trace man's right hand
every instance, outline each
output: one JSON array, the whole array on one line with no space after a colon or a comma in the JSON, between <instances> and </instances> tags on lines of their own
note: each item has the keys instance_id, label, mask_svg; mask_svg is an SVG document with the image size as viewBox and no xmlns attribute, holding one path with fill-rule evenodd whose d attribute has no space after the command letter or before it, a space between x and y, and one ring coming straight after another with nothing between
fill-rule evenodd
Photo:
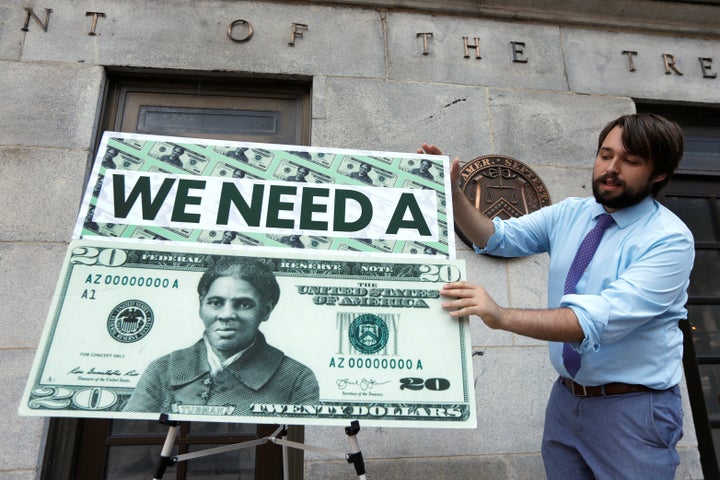
<instances>
[{"instance_id":1,"label":"man's right hand","mask_svg":"<svg viewBox=\"0 0 720 480\"><path fill-rule=\"evenodd\" d=\"M443 155L443 153L438 147L434 145L430 145L424 142L421 146L417 151L418 154L439 155Z\"/></svg>"},{"instance_id":2,"label":"man's right hand","mask_svg":"<svg viewBox=\"0 0 720 480\"><path fill-rule=\"evenodd\" d=\"M465 195L460 188L460 167L459 158L455 157L450 164L450 180L453 203L454 219L457 224L470 241L481 247L485 246L488 240L494 232L494 227L493 222L474 207ZM431 144L423 143L417 151L418 154L435 155L443 155L442 151L436 146Z\"/></svg>"},{"instance_id":3,"label":"man's right hand","mask_svg":"<svg viewBox=\"0 0 720 480\"><path fill-rule=\"evenodd\" d=\"M459 187L459 174L460 170L459 159L460 158L456 157L451 160L450 167L450 176L451 188L455 189ZM437 155L443 155L443 152L436 146L423 143L417 151L418 154Z\"/></svg>"}]
</instances>

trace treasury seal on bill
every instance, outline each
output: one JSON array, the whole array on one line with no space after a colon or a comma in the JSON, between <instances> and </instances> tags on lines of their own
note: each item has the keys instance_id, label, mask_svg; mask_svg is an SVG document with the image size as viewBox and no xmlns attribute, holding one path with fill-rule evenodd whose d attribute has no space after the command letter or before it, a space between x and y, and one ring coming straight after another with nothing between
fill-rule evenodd
<instances>
[{"instance_id":1,"label":"treasury seal on bill","mask_svg":"<svg viewBox=\"0 0 720 480\"><path fill-rule=\"evenodd\" d=\"M349 331L349 336L350 342L360 353L367 354L375 353L381 350L386 346L389 336L389 329L385 321L379 316L372 314L364 314L359 316L350 324Z\"/></svg>"}]
</instances>

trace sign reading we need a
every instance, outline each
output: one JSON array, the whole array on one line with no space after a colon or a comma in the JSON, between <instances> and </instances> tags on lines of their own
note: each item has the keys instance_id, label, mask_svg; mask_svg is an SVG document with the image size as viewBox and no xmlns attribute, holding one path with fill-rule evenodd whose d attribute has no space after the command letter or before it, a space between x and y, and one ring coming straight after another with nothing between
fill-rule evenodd
<instances>
[{"instance_id":1,"label":"sign reading we need a","mask_svg":"<svg viewBox=\"0 0 720 480\"><path fill-rule=\"evenodd\" d=\"M105 132L91 175L92 188L87 189L75 230L75 238L110 237L129 239L228 244L268 248L306 248L334 251L359 251L403 255L439 255L450 257L454 255L454 236L448 234L452 219L449 191L448 157L399 153L263 144Z\"/></svg>"}]
</instances>

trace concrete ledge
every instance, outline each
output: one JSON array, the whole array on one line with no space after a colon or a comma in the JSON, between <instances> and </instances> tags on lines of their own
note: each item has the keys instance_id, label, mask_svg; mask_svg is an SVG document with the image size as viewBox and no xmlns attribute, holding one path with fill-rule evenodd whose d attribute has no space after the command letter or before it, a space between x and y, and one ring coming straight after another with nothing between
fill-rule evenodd
<instances>
[{"instance_id":1,"label":"concrete ledge","mask_svg":"<svg viewBox=\"0 0 720 480\"><path fill-rule=\"evenodd\" d=\"M425 0L406 0L402 1L380 0L312 0L316 4L334 4L358 6L374 8L399 8L430 12L436 15L458 15L521 21L545 22L594 28L613 29L625 29L645 33L667 33L701 37L720 37L720 25L717 21L718 6L679 1L655 0L610 0L601 2L552 0L492 0L479 2L475 0L451 0L447 1Z\"/></svg>"}]
</instances>

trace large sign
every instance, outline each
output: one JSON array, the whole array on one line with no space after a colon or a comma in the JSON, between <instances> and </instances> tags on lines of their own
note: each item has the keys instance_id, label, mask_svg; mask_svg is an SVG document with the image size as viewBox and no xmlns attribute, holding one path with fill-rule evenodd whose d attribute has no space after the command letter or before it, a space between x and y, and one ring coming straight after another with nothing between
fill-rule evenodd
<instances>
[{"instance_id":1,"label":"large sign","mask_svg":"<svg viewBox=\"0 0 720 480\"><path fill-rule=\"evenodd\" d=\"M165 412L175 420L340 425L357 418L366 426L435 427L475 427L476 420L468 318L454 319L442 308L439 290L445 282L465 279L464 262L440 257L404 258L357 255L352 257L287 250L273 253L209 246L92 240L75 240L70 245L20 409L24 415L137 419L156 419Z\"/></svg>"},{"instance_id":2,"label":"large sign","mask_svg":"<svg viewBox=\"0 0 720 480\"><path fill-rule=\"evenodd\" d=\"M305 248L323 251L355 251L399 255L438 255L454 258L454 238L448 228L454 221L444 192L449 191L448 158L442 156L276 145L106 132L103 137L74 232L74 238L100 237L185 243L190 242L238 245L248 248L278 249Z\"/></svg>"}]
</instances>

